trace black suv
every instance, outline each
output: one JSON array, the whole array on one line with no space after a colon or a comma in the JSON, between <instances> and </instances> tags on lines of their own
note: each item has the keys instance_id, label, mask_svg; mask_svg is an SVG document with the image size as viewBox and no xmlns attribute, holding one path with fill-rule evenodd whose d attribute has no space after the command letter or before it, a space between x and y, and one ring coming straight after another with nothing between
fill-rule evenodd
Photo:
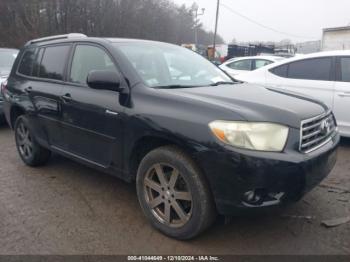
<instances>
[{"instance_id":1,"label":"black suv","mask_svg":"<svg viewBox=\"0 0 350 262\"><path fill-rule=\"evenodd\" d=\"M225 215L238 215L243 211L260 210L297 200L326 177L335 164L339 136L333 115L325 105L317 101L284 91L257 86L235 83L217 67L196 53L181 47L164 43L140 40L89 38L78 33L29 41L20 52L7 83L3 83L2 90L5 100L5 112L7 120L14 130L19 155L28 166L38 166L47 163L52 151L128 181L136 181L138 199L145 215L155 228L172 237L186 239L196 236L212 223L217 213Z\"/></svg>"}]
</instances>

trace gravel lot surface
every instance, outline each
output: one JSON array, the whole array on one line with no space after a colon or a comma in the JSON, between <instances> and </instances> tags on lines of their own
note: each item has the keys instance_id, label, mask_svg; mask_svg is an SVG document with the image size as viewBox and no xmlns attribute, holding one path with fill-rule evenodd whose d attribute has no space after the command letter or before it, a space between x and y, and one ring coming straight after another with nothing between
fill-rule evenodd
<instances>
[{"instance_id":1,"label":"gravel lot surface","mask_svg":"<svg viewBox=\"0 0 350 262\"><path fill-rule=\"evenodd\" d=\"M344 139L341 144L337 165L330 176L301 201L292 206L272 214L249 217L234 218L225 224L223 219L219 220L211 229L197 239L185 242L169 239L150 227L142 214L137 201L134 185L103 174L61 157L55 155L47 166L35 169L27 167L21 162L15 148L13 134L9 128L1 126L0 134L0 254L153 254L330 254L350 254L350 222L333 228L326 228L320 224L324 220L350 216L350 193L345 191L350 188L350 139Z\"/></svg>"}]
</instances>

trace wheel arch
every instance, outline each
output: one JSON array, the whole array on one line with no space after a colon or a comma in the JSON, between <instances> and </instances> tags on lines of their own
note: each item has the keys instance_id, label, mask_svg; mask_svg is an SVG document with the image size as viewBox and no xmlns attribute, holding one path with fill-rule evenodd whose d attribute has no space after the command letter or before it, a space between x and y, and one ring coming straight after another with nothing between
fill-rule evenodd
<instances>
[{"instance_id":1,"label":"wheel arch","mask_svg":"<svg viewBox=\"0 0 350 262\"><path fill-rule=\"evenodd\" d=\"M193 156L197 150L192 147L187 145L188 143L179 140L161 136L153 135L145 135L147 136L140 137L134 144L129 154L129 156L126 160L127 164L127 172L131 177L132 180L135 180L138 168L142 160L148 153L157 148L164 146L173 146L177 147L182 150L190 156L194 162L196 162ZM199 166L198 163L195 164Z\"/></svg>"},{"instance_id":2,"label":"wheel arch","mask_svg":"<svg viewBox=\"0 0 350 262\"><path fill-rule=\"evenodd\" d=\"M10 112L9 117L10 115L9 123L12 129L14 129L15 123L18 117L25 114L26 112L24 108L18 105L14 105L10 107Z\"/></svg>"}]
</instances>

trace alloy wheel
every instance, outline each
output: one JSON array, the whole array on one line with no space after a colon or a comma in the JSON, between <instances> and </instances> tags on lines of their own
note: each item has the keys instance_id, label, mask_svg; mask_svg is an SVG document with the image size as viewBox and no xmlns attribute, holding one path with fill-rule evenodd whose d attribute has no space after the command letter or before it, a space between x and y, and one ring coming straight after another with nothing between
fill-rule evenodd
<instances>
[{"instance_id":1,"label":"alloy wheel","mask_svg":"<svg viewBox=\"0 0 350 262\"><path fill-rule=\"evenodd\" d=\"M18 146L20 153L24 158L28 159L32 157L33 153L33 144L31 136L29 130L24 124L22 121L18 126L17 129L17 140Z\"/></svg>"},{"instance_id":2,"label":"alloy wheel","mask_svg":"<svg viewBox=\"0 0 350 262\"><path fill-rule=\"evenodd\" d=\"M177 169L167 164L155 164L148 171L144 179L144 190L147 203L153 214L159 222L171 227L181 227L185 225L191 217L193 208L192 197L189 187L184 178Z\"/></svg>"}]
</instances>

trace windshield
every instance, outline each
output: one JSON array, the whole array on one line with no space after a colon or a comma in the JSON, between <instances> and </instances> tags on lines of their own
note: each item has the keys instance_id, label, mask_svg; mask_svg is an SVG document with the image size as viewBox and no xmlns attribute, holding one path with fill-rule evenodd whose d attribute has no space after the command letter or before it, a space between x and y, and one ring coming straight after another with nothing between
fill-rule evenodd
<instances>
[{"instance_id":1,"label":"windshield","mask_svg":"<svg viewBox=\"0 0 350 262\"><path fill-rule=\"evenodd\" d=\"M158 43L129 43L125 44L115 44L126 56L141 77L148 86L158 88L172 88L191 87L212 85L216 83L233 83L231 79L211 62L192 51L185 48L168 44Z\"/></svg>"},{"instance_id":2,"label":"windshield","mask_svg":"<svg viewBox=\"0 0 350 262\"><path fill-rule=\"evenodd\" d=\"M0 69L6 70L10 70L11 69L14 62L17 56L18 51L14 50L0 50Z\"/></svg>"}]
</instances>

